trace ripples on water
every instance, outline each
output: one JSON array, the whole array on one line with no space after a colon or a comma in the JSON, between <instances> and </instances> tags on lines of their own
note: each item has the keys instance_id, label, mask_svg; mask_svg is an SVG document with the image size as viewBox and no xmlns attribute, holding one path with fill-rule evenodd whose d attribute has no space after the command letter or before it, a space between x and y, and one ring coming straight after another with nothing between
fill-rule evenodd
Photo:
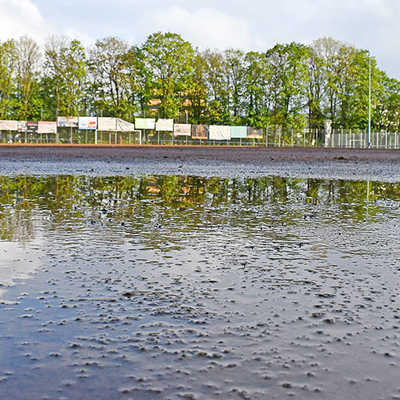
<instances>
[{"instance_id":1,"label":"ripples on water","mask_svg":"<svg viewBox=\"0 0 400 400\"><path fill-rule=\"evenodd\" d=\"M398 242L400 185L368 182L301 180L280 178L232 179L163 176L98 178L59 176L57 177L0 177L0 391L2 398L23 399L279 399L290 397L305 399L373 399L400 398L399 369L400 321Z\"/></svg>"}]
</instances>

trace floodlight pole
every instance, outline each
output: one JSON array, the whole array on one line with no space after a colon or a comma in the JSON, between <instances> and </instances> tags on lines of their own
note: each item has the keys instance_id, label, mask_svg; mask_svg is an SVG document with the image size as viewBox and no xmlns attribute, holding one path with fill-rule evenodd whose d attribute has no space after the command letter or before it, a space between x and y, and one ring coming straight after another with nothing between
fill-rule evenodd
<instances>
[{"instance_id":1,"label":"floodlight pole","mask_svg":"<svg viewBox=\"0 0 400 400\"><path fill-rule=\"evenodd\" d=\"M368 148L372 147L371 146L371 58L369 53L368 52L369 68L369 81L368 100Z\"/></svg>"},{"instance_id":2,"label":"floodlight pole","mask_svg":"<svg viewBox=\"0 0 400 400\"><path fill-rule=\"evenodd\" d=\"M96 122L95 137L95 143L97 146L98 142L98 122L99 120L97 114L96 117Z\"/></svg>"}]
</instances>

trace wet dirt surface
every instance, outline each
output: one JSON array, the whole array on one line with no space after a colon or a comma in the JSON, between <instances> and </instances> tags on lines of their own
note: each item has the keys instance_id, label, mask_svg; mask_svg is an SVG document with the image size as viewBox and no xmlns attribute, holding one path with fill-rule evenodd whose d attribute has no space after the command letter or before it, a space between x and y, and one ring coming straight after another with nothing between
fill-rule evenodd
<instances>
[{"instance_id":1,"label":"wet dirt surface","mask_svg":"<svg viewBox=\"0 0 400 400\"><path fill-rule=\"evenodd\" d=\"M209 149L0 147L0 397L14 399L265 399L400 399L399 368L400 327L399 272L400 197L398 152L378 151L251 149ZM315 180L324 175L334 178L345 176L346 180ZM372 183L361 180L376 177Z\"/></svg>"},{"instance_id":2,"label":"wet dirt surface","mask_svg":"<svg viewBox=\"0 0 400 400\"><path fill-rule=\"evenodd\" d=\"M242 148L174 146L77 146L45 146L1 145L0 150L0 175L19 174L49 174L53 175L62 174L117 175L144 174L160 174L232 177L276 175L274 176L328 178L360 180L365 179L393 182L400 181L400 152L395 150L308 148L268 148L260 147Z\"/></svg>"},{"instance_id":3,"label":"wet dirt surface","mask_svg":"<svg viewBox=\"0 0 400 400\"><path fill-rule=\"evenodd\" d=\"M249 178L209 178L182 175L156 176L141 175L100 177L84 175L16 176L9 170L9 176L0 177L0 391L2 399L226 399L400 399L399 369L400 325L399 261L398 239L400 232L400 184L392 183L340 180L296 179L277 177Z\"/></svg>"}]
</instances>

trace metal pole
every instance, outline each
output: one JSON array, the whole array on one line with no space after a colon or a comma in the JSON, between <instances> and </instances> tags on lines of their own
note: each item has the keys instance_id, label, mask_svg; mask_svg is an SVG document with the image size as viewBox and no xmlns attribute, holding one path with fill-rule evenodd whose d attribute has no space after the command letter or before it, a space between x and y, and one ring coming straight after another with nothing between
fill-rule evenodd
<instances>
[{"instance_id":1,"label":"metal pole","mask_svg":"<svg viewBox=\"0 0 400 400\"><path fill-rule=\"evenodd\" d=\"M56 142L58 145L59 141L59 137L58 124L58 109L56 109L56 132L55 130L56 138Z\"/></svg>"},{"instance_id":2,"label":"metal pole","mask_svg":"<svg viewBox=\"0 0 400 400\"><path fill-rule=\"evenodd\" d=\"M369 59L369 82L368 101L368 148L372 147L371 146L371 58L369 54L368 53Z\"/></svg>"},{"instance_id":3,"label":"metal pole","mask_svg":"<svg viewBox=\"0 0 400 400\"><path fill-rule=\"evenodd\" d=\"M98 122L99 120L97 115L96 118L96 122L95 137L95 143L97 146L98 142Z\"/></svg>"}]
</instances>

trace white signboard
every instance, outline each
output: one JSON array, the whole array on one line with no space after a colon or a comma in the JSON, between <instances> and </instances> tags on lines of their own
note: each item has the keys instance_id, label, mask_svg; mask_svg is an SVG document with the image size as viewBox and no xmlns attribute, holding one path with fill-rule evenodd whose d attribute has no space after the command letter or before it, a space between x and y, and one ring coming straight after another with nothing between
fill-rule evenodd
<instances>
[{"instance_id":1,"label":"white signboard","mask_svg":"<svg viewBox=\"0 0 400 400\"><path fill-rule=\"evenodd\" d=\"M151 118L135 118L135 125L136 129L148 129L153 130L155 127L155 119Z\"/></svg>"},{"instance_id":2,"label":"white signboard","mask_svg":"<svg viewBox=\"0 0 400 400\"><path fill-rule=\"evenodd\" d=\"M39 121L38 126L38 133L45 134L49 133L53 133L55 134L57 130L56 122L54 121Z\"/></svg>"},{"instance_id":3,"label":"white signboard","mask_svg":"<svg viewBox=\"0 0 400 400\"><path fill-rule=\"evenodd\" d=\"M78 124L79 129L84 130L96 130L97 126L97 117L79 117Z\"/></svg>"},{"instance_id":4,"label":"white signboard","mask_svg":"<svg viewBox=\"0 0 400 400\"><path fill-rule=\"evenodd\" d=\"M78 126L78 117L70 117L60 116L58 117L57 118L57 125L58 127L62 127L77 128Z\"/></svg>"},{"instance_id":5,"label":"white signboard","mask_svg":"<svg viewBox=\"0 0 400 400\"><path fill-rule=\"evenodd\" d=\"M135 130L135 126L134 124L118 118L117 121L117 131L124 132L134 132Z\"/></svg>"},{"instance_id":6,"label":"white signboard","mask_svg":"<svg viewBox=\"0 0 400 400\"><path fill-rule=\"evenodd\" d=\"M0 131L17 131L18 129L18 121L12 120L0 120Z\"/></svg>"},{"instance_id":7,"label":"white signboard","mask_svg":"<svg viewBox=\"0 0 400 400\"><path fill-rule=\"evenodd\" d=\"M27 121L18 121L17 126L18 132L26 132L27 126Z\"/></svg>"},{"instance_id":8,"label":"white signboard","mask_svg":"<svg viewBox=\"0 0 400 400\"><path fill-rule=\"evenodd\" d=\"M98 130L100 131L119 132L131 132L135 131L135 124L131 123L119 118L107 117L99 117L98 120Z\"/></svg>"},{"instance_id":9,"label":"white signboard","mask_svg":"<svg viewBox=\"0 0 400 400\"><path fill-rule=\"evenodd\" d=\"M156 131L167 131L172 132L173 130L174 122L173 124L173 119L158 119L156 123Z\"/></svg>"},{"instance_id":10,"label":"white signboard","mask_svg":"<svg viewBox=\"0 0 400 400\"><path fill-rule=\"evenodd\" d=\"M116 131L117 125L117 119L112 117L99 117L98 120L98 130L101 131Z\"/></svg>"},{"instance_id":11,"label":"white signboard","mask_svg":"<svg viewBox=\"0 0 400 400\"><path fill-rule=\"evenodd\" d=\"M191 136L191 124L174 124L174 136Z\"/></svg>"},{"instance_id":12,"label":"white signboard","mask_svg":"<svg viewBox=\"0 0 400 400\"><path fill-rule=\"evenodd\" d=\"M209 140L229 140L231 139L230 132L230 126L224 126L210 125L209 130Z\"/></svg>"}]
</instances>

